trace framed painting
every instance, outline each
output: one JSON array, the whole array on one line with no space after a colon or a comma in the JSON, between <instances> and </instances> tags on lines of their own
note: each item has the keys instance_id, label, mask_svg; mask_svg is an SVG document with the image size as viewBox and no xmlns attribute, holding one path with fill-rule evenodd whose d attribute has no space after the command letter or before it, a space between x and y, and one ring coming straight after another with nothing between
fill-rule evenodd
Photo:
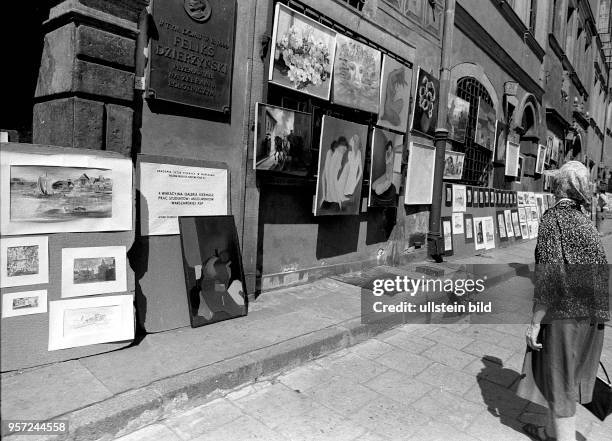
<instances>
[{"instance_id":1,"label":"framed painting","mask_svg":"<svg viewBox=\"0 0 612 441\"><path fill-rule=\"evenodd\" d=\"M407 131L408 119L410 108L410 98L412 74L412 69L408 67L384 53L382 66L378 125L386 128L404 133Z\"/></svg>"},{"instance_id":2,"label":"framed painting","mask_svg":"<svg viewBox=\"0 0 612 441\"><path fill-rule=\"evenodd\" d=\"M371 47L338 33L336 39L336 49L334 65L333 86L333 103L377 114L379 113L379 101L381 69L381 52Z\"/></svg>"},{"instance_id":3,"label":"framed painting","mask_svg":"<svg viewBox=\"0 0 612 441\"><path fill-rule=\"evenodd\" d=\"M462 143L465 141L468 122L470 103L467 101L462 99L451 93L450 92L448 100L447 127L449 133L448 135L450 139Z\"/></svg>"},{"instance_id":4,"label":"framed painting","mask_svg":"<svg viewBox=\"0 0 612 441\"><path fill-rule=\"evenodd\" d=\"M515 238L521 238L521 231L519 219L519 215L517 210L512 210L511 213L511 219Z\"/></svg>"},{"instance_id":5,"label":"framed painting","mask_svg":"<svg viewBox=\"0 0 612 441\"><path fill-rule=\"evenodd\" d=\"M20 316L47 312L47 290L39 290L37 291L15 292L2 295L2 318Z\"/></svg>"},{"instance_id":6,"label":"framed painting","mask_svg":"<svg viewBox=\"0 0 612 441\"><path fill-rule=\"evenodd\" d=\"M366 145L368 134L368 126L324 115L321 129L316 197L315 216L330 215L359 215L364 170Z\"/></svg>"},{"instance_id":7,"label":"framed painting","mask_svg":"<svg viewBox=\"0 0 612 441\"><path fill-rule=\"evenodd\" d=\"M280 3L276 3L268 81L275 84L326 100L330 98L332 76L336 47L336 32L329 28L299 13Z\"/></svg>"},{"instance_id":8,"label":"framed painting","mask_svg":"<svg viewBox=\"0 0 612 441\"><path fill-rule=\"evenodd\" d=\"M524 170L524 168L525 156L519 154L518 164L517 175L515 178L515 182L520 183L523 176Z\"/></svg>"},{"instance_id":9,"label":"framed painting","mask_svg":"<svg viewBox=\"0 0 612 441\"><path fill-rule=\"evenodd\" d=\"M473 219L473 224L475 244L475 249L477 250L486 249L486 238L484 228L484 217L478 217Z\"/></svg>"},{"instance_id":10,"label":"framed painting","mask_svg":"<svg viewBox=\"0 0 612 441\"><path fill-rule=\"evenodd\" d=\"M537 159L536 164L535 173L539 174L543 174L545 165L545 159L547 150L546 146L540 144L538 146Z\"/></svg>"},{"instance_id":11,"label":"framed painting","mask_svg":"<svg viewBox=\"0 0 612 441\"><path fill-rule=\"evenodd\" d=\"M191 327L197 327L246 315L248 306L246 286L237 232L233 216L206 216L202 217L180 217L179 220L187 298L190 314Z\"/></svg>"},{"instance_id":12,"label":"framed painting","mask_svg":"<svg viewBox=\"0 0 612 441\"><path fill-rule=\"evenodd\" d=\"M0 238L0 288L29 285L44 284L48 283L49 279L49 267L48 238L45 236L25 236L19 237Z\"/></svg>"},{"instance_id":13,"label":"framed painting","mask_svg":"<svg viewBox=\"0 0 612 441\"><path fill-rule=\"evenodd\" d=\"M460 234L464 234L464 213L460 212L458 213L452 213L452 226L453 234L455 235Z\"/></svg>"},{"instance_id":14,"label":"framed painting","mask_svg":"<svg viewBox=\"0 0 612 441\"><path fill-rule=\"evenodd\" d=\"M77 297L107 293L121 293L127 291L127 252L125 246L110 246L108 247L96 247L66 248L62 249L62 298Z\"/></svg>"},{"instance_id":15,"label":"framed painting","mask_svg":"<svg viewBox=\"0 0 612 441\"><path fill-rule=\"evenodd\" d=\"M508 141L506 147L505 170L505 176L518 177L519 175L518 173L519 169L519 159L520 145L512 142Z\"/></svg>"},{"instance_id":16,"label":"framed painting","mask_svg":"<svg viewBox=\"0 0 612 441\"><path fill-rule=\"evenodd\" d=\"M435 132L439 102L439 80L419 66L417 78L417 83L415 87L414 102L414 106L412 115L411 130L433 137Z\"/></svg>"},{"instance_id":17,"label":"framed painting","mask_svg":"<svg viewBox=\"0 0 612 441\"><path fill-rule=\"evenodd\" d=\"M462 185L458 185L452 184L452 212L465 212L467 205L466 186Z\"/></svg>"},{"instance_id":18,"label":"framed painting","mask_svg":"<svg viewBox=\"0 0 612 441\"><path fill-rule=\"evenodd\" d=\"M445 205L450 208L453 204L453 186L450 184L446 184L445 187Z\"/></svg>"},{"instance_id":19,"label":"framed painting","mask_svg":"<svg viewBox=\"0 0 612 441\"><path fill-rule=\"evenodd\" d=\"M496 139L496 124L497 120L494 108L481 98L479 98L477 121L475 131L475 137L474 142L491 151L494 152Z\"/></svg>"},{"instance_id":20,"label":"framed painting","mask_svg":"<svg viewBox=\"0 0 612 441\"><path fill-rule=\"evenodd\" d=\"M452 217L441 217L442 228L442 232L444 241L444 254L447 256L453 256L453 240L452 221Z\"/></svg>"},{"instance_id":21,"label":"framed painting","mask_svg":"<svg viewBox=\"0 0 612 441\"><path fill-rule=\"evenodd\" d=\"M381 129L375 127L372 134L371 146L370 169L370 180L368 200L368 206L373 207L393 207L397 206L401 182L401 165L404 137L405 136Z\"/></svg>"},{"instance_id":22,"label":"framed painting","mask_svg":"<svg viewBox=\"0 0 612 441\"><path fill-rule=\"evenodd\" d=\"M506 229L505 220L503 211L497 211L496 214L497 226L499 234L500 240L503 241L507 241L508 239L508 235Z\"/></svg>"},{"instance_id":23,"label":"framed painting","mask_svg":"<svg viewBox=\"0 0 612 441\"><path fill-rule=\"evenodd\" d=\"M507 140L508 126L500 120L496 121L495 149L495 153L494 157L496 162L503 162L505 159Z\"/></svg>"},{"instance_id":24,"label":"framed painting","mask_svg":"<svg viewBox=\"0 0 612 441\"><path fill-rule=\"evenodd\" d=\"M468 207L472 207L473 205L473 191L472 187L468 186L466 190L466 206Z\"/></svg>"},{"instance_id":25,"label":"framed painting","mask_svg":"<svg viewBox=\"0 0 612 441\"><path fill-rule=\"evenodd\" d=\"M409 149L409 154L405 190L405 198L404 203L407 205L424 205L432 203L433 184L435 160L435 147L429 146L411 141Z\"/></svg>"},{"instance_id":26,"label":"framed painting","mask_svg":"<svg viewBox=\"0 0 612 441\"><path fill-rule=\"evenodd\" d=\"M460 152L448 151L448 149L445 153L445 159L443 179L452 180L461 180L463 173L463 169L465 157L465 153Z\"/></svg>"},{"instance_id":27,"label":"framed painting","mask_svg":"<svg viewBox=\"0 0 612 441\"><path fill-rule=\"evenodd\" d=\"M474 241L473 215L471 214L464 214L465 234L465 242L468 243L473 243Z\"/></svg>"},{"instance_id":28,"label":"framed painting","mask_svg":"<svg viewBox=\"0 0 612 441\"><path fill-rule=\"evenodd\" d=\"M511 210L504 210L504 221L506 229L507 236L510 238L510 237L514 237L514 230L512 222L511 214Z\"/></svg>"}]
</instances>

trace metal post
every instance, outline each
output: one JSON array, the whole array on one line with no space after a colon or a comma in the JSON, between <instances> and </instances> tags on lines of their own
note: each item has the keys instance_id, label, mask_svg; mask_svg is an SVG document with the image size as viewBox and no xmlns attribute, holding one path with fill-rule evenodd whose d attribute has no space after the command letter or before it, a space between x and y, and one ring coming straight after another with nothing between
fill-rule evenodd
<instances>
[{"instance_id":1,"label":"metal post","mask_svg":"<svg viewBox=\"0 0 612 441\"><path fill-rule=\"evenodd\" d=\"M441 55L439 100L437 126L435 133L434 143L436 150L433 190L433 198L430 211L429 230L427 237L429 255L435 260L440 262L444 253L444 243L440 228L441 209L443 194L443 176L446 146L448 138L448 131L446 127L447 115L447 102L450 89L450 72L452 57L452 47L455 10L455 0L445 0L444 25Z\"/></svg>"}]
</instances>

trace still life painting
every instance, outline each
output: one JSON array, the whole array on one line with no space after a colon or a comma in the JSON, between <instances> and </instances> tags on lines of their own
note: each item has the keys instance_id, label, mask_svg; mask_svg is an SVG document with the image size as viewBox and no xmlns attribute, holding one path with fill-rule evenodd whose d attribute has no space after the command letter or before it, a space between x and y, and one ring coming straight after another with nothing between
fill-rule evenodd
<instances>
[{"instance_id":1,"label":"still life painting","mask_svg":"<svg viewBox=\"0 0 612 441\"><path fill-rule=\"evenodd\" d=\"M272 49L268 80L276 84L327 100L330 96L332 72L336 45L336 33L329 28L277 2L275 13L275 22L273 30Z\"/></svg>"},{"instance_id":2,"label":"still life painting","mask_svg":"<svg viewBox=\"0 0 612 441\"><path fill-rule=\"evenodd\" d=\"M345 106L378 114L381 70L381 52L364 44L338 33L334 65L333 86L333 102Z\"/></svg>"},{"instance_id":3,"label":"still life painting","mask_svg":"<svg viewBox=\"0 0 612 441\"><path fill-rule=\"evenodd\" d=\"M439 97L439 80L423 69L419 68L418 72L411 129L429 136L434 136L438 115Z\"/></svg>"},{"instance_id":4,"label":"still life painting","mask_svg":"<svg viewBox=\"0 0 612 441\"><path fill-rule=\"evenodd\" d=\"M410 94L410 86L412 75L412 70L395 59L385 54L383 58L380 94L380 100L378 120L378 125L383 127L402 132L407 131L407 125L409 112Z\"/></svg>"},{"instance_id":5,"label":"still life painting","mask_svg":"<svg viewBox=\"0 0 612 441\"><path fill-rule=\"evenodd\" d=\"M336 118L325 115L322 122L319 157L315 212L315 216L328 215L355 215L359 213L360 208L362 184L364 172L365 154L368 131L367 126Z\"/></svg>"}]
</instances>

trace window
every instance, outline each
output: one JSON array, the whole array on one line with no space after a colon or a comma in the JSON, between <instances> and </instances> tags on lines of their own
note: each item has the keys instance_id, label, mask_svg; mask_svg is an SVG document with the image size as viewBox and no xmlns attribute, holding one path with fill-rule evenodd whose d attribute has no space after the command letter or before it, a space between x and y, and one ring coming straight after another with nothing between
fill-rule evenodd
<instances>
[{"instance_id":1,"label":"window","mask_svg":"<svg viewBox=\"0 0 612 441\"><path fill-rule=\"evenodd\" d=\"M366 0L342 0L346 3L360 11L362 11L363 8L365 3L368 1Z\"/></svg>"},{"instance_id":2,"label":"window","mask_svg":"<svg viewBox=\"0 0 612 441\"><path fill-rule=\"evenodd\" d=\"M554 34L556 36L558 36L558 24L559 22L558 17L558 13L557 4L558 0L553 0L552 3L552 16L550 32Z\"/></svg>"},{"instance_id":3,"label":"window","mask_svg":"<svg viewBox=\"0 0 612 441\"><path fill-rule=\"evenodd\" d=\"M535 34L536 19L537 5L537 0L531 0L529 3L529 18L528 27L530 31L534 34Z\"/></svg>"},{"instance_id":4,"label":"window","mask_svg":"<svg viewBox=\"0 0 612 441\"><path fill-rule=\"evenodd\" d=\"M533 33L535 32L537 3L537 0L513 0L507 2L513 9L518 16L528 29Z\"/></svg>"},{"instance_id":5,"label":"window","mask_svg":"<svg viewBox=\"0 0 612 441\"><path fill-rule=\"evenodd\" d=\"M492 161L492 152L474 142L476 124L477 124L478 103L480 98L493 107L493 103L488 93L482 84L476 79L472 77L465 77L458 80L456 95L470 103L470 107L466 132L466 137L464 143L458 143L453 141L455 150L465 152L465 160L462 181L468 184L477 185L486 185L488 180L488 173L486 173Z\"/></svg>"},{"instance_id":6,"label":"window","mask_svg":"<svg viewBox=\"0 0 612 441\"><path fill-rule=\"evenodd\" d=\"M569 60L573 63L573 52L575 38L574 33L574 15L575 9L570 6L567 11L566 34L565 49L565 53Z\"/></svg>"}]
</instances>

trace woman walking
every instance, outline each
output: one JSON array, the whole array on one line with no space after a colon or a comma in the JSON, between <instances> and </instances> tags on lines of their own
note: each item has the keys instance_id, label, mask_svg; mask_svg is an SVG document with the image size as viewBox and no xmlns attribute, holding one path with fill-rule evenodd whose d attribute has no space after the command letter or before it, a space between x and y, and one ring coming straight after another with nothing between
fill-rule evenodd
<instances>
[{"instance_id":1,"label":"woman walking","mask_svg":"<svg viewBox=\"0 0 612 441\"><path fill-rule=\"evenodd\" d=\"M523 370L524 376L518 390L519 396L549 408L549 420L546 428L527 423L523 430L536 440L575 441L575 424L576 402L587 403L591 400L603 343L604 331L603 322L609 320L607 274L607 262L603 246L597 231L583 211L584 206L590 207L589 171L578 161L571 161L562 166L553 176L553 187L557 203L542 216L535 254L536 266L533 314L526 336L528 346Z\"/></svg>"}]
</instances>

